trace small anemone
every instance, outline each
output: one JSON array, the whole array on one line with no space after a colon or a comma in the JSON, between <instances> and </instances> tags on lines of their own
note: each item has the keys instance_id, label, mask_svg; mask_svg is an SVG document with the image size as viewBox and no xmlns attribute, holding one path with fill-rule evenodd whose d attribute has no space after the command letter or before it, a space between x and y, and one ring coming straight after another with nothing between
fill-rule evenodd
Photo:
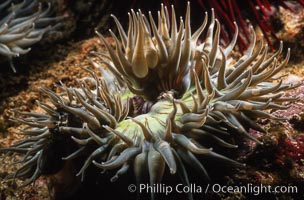
<instances>
[{"instance_id":1,"label":"small anemone","mask_svg":"<svg viewBox=\"0 0 304 200\"><path fill-rule=\"evenodd\" d=\"M208 20L207 14L200 28L192 34L190 24L190 7L188 3L185 21L181 19L177 27L176 17L172 8L171 22L166 7L162 6L157 16L159 23L155 23L151 13L147 18L141 11L129 13L129 27L127 33L113 15L118 28L120 40L110 31L116 43L116 50L99 34L109 53L93 53L99 57L99 62L91 61L93 66L100 70L101 77L91 70L86 70L91 74L91 78L79 80L79 87L68 87L62 83L58 86L62 92L57 93L42 87L41 91L49 97L51 104L39 103L45 114L29 112L17 112L14 120L29 126L20 133L28 136L14 145L0 150L6 152L23 154L22 165L13 176L30 178L23 185L33 183L39 176L44 174L45 167L54 165L51 161L57 160L72 161L79 158L84 158L77 175L84 179L88 167L92 166L112 172L117 169L111 181L115 181L133 168L137 183L149 181L151 185L161 182L167 166L171 174L178 174L184 185L190 185L186 165L192 168L208 182L209 175L202 161L207 157L219 162L239 167L244 165L215 151L219 148L239 148L234 139L240 136L262 143L248 132L249 128L265 133L264 129L254 121L259 118L267 118L275 120L285 120L270 113L270 110L288 109L288 104L296 100L296 97L286 97L285 92L298 86L300 84L284 84L278 74L286 65L290 56L289 49L286 56L282 56L283 45L273 54L268 57L268 46L261 40L256 47L256 38L253 28L251 28L251 43L245 53L235 62L230 62L228 58L234 47L238 32L227 47L219 46L220 24L212 11L205 39L201 44L196 43L198 38L204 30ZM47 159L48 152L58 145L64 150L55 155L57 159ZM190 192L187 198L194 199ZM68 149L69 144L74 144L73 148ZM153 192L150 197L155 198ZM99 63L105 64L106 68Z\"/></svg>"},{"instance_id":2,"label":"small anemone","mask_svg":"<svg viewBox=\"0 0 304 200\"><path fill-rule=\"evenodd\" d=\"M28 53L31 49L29 47L34 44L40 41L45 34L51 31L56 29L62 24L58 23L63 17L51 17L52 14L50 2L47 8L43 9L41 4L36 0L24 0L20 3L14 4L12 0L6 0L0 4L0 54L8 59L11 67L14 72L16 72L12 62L12 58Z\"/></svg>"}]
</instances>

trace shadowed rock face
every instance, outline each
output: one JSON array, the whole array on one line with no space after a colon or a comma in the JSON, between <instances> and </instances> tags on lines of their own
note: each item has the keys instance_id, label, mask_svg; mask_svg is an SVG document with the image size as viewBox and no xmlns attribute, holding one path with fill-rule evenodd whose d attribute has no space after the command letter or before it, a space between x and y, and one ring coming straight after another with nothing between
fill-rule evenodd
<instances>
[{"instance_id":1,"label":"shadowed rock face","mask_svg":"<svg viewBox=\"0 0 304 200\"><path fill-rule=\"evenodd\" d=\"M12 69L15 71L15 69L12 63L12 59L19 56L27 53L31 50L30 46L40 41L44 35L56 29L62 24L58 23L63 17L51 17L52 13L50 4L49 3L45 9L37 0L28 0L20 1L16 2L12 0L6 0L0 4L0 55L5 58L9 60Z\"/></svg>"}]
</instances>

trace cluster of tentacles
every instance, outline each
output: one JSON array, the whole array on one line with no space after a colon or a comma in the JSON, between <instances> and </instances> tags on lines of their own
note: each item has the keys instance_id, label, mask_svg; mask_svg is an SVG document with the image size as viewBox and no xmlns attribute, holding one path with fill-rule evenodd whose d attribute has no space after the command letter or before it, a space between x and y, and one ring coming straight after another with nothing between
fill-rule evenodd
<instances>
[{"instance_id":1,"label":"cluster of tentacles","mask_svg":"<svg viewBox=\"0 0 304 200\"><path fill-rule=\"evenodd\" d=\"M288 1L284 0L278 0L274 1L268 0L246 0L242 1L230 0L198 0L194 2L204 10L210 10L212 7L215 11L216 16L222 23L222 37L223 41L228 42L232 36L235 31L234 23L235 21L239 25L238 46L242 52L249 46L250 40L250 35L248 27L248 20L260 27L265 39L269 45L273 48L274 44L279 41L275 33L272 16L276 9L281 6L290 10L294 11L293 6L297 6L303 8L304 4L303 0ZM163 0L164 4L168 6L173 2L182 7L182 5L187 0L183 1Z\"/></svg>"},{"instance_id":2,"label":"cluster of tentacles","mask_svg":"<svg viewBox=\"0 0 304 200\"><path fill-rule=\"evenodd\" d=\"M93 77L79 80L79 87L68 87L64 84L59 85L63 93L58 94L46 88L40 90L49 97L51 104L39 102L39 106L45 110L45 114L28 112L16 112L15 120L28 126L20 132L27 137L16 144L0 151L10 153L19 153L24 156L20 162L24 163L13 176L18 178L29 177L24 185L34 182L39 176L44 174L45 167L54 165L50 161L59 160L63 161L86 157L76 176L84 178L87 168L92 164L103 170L117 170L111 181L115 181L121 176L133 168L138 183L145 181L144 177L148 176L151 185L160 182L167 166L171 174L178 174L183 184L189 185L188 173L185 166L189 165L204 178L210 179L202 161L204 157L214 158L215 161L241 166L241 164L213 151L212 144L226 148L237 148L238 144L232 139L241 135L257 142L260 142L248 133L249 128L262 132L266 132L254 121L258 118L268 118L276 120L285 120L271 114L269 111L288 108L287 104L295 100L295 97L286 97L284 92L299 85L283 84L278 73L287 63L291 53L288 49L286 57L282 57L282 44L277 52L270 56L268 54L268 47L262 40L256 47L255 32L251 29L251 43L247 51L235 62L228 58L234 47L237 36L237 31L231 43L226 48L219 46L220 24L212 12L204 43L197 44L198 38L204 30L208 20L207 13L200 28L192 34L190 24L190 8L188 4L185 20L180 19L178 26L173 8L172 17L168 15L167 8L163 6L157 16L158 21L156 25L151 12L147 18L141 11L129 13L129 26L126 32L113 15L118 28L120 40L110 31L115 41L115 50L100 33L99 35L109 53L94 53L99 56L99 61L92 61L92 65L96 67L102 75L88 70ZM59 141L61 154L50 153ZM64 151L68 143L73 145L73 151ZM49 155L58 156L50 160ZM189 192L189 200L193 197Z\"/></svg>"},{"instance_id":3,"label":"cluster of tentacles","mask_svg":"<svg viewBox=\"0 0 304 200\"><path fill-rule=\"evenodd\" d=\"M57 29L61 24L57 22L63 18L61 17L51 17L52 13L50 3L46 9L42 9L42 5L36 0L24 0L21 2L14 4L14 0L7 0L0 3L0 54L8 59L12 68L15 72L15 69L12 63L12 58L28 53L30 50L30 46L40 41L45 34L53 30Z\"/></svg>"}]
</instances>

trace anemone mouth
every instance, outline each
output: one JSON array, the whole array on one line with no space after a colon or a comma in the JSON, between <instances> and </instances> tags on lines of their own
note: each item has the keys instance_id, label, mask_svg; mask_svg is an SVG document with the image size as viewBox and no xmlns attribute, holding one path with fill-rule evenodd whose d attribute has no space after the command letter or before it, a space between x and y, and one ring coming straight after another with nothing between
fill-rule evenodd
<instances>
[{"instance_id":1,"label":"anemone mouth","mask_svg":"<svg viewBox=\"0 0 304 200\"><path fill-rule=\"evenodd\" d=\"M181 17L178 29L175 13L172 5L172 10L171 23L167 8L162 5L161 11L158 14L158 24L157 26L150 12L147 18L140 10L136 12L132 10L129 14L129 26L127 31L124 30L115 16L112 16L118 28L121 42L110 29L110 32L116 43L116 51L107 43L103 36L97 33L107 48L109 52L108 58L113 62L107 64L111 71L126 83L130 91L151 101L155 101L162 93L173 91L175 97L181 98L188 89L190 85L190 69L194 62L195 46L199 36L206 26L207 18L206 14L203 24L194 34L191 34L190 21L190 8L188 7L186 15L185 24Z\"/></svg>"},{"instance_id":2,"label":"anemone mouth","mask_svg":"<svg viewBox=\"0 0 304 200\"><path fill-rule=\"evenodd\" d=\"M29 177L25 185L33 182L42 174L42 162L50 149L48 141L55 137L77 147L61 153L62 159L72 161L80 157L83 159L76 175L84 179L88 167L93 165L103 170L116 171L111 181L115 181L133 168L136 180L140 182L148 175L151 186L161 181L167 165L171 174L179 174L184 185L189 185L187 164L208 181L209 176L202 162L206 156L221 162L239 167L243 165L225 156L215 152L208 142L212 140L214 147L229 148L237 148L238 144L231 142L233 138L240 135L260 143L257 139L248 133L249 128L262 132L266 132L254 120L258 118L268 118L276 120L284 120L266 111L289 108L285 104L296 100L296 97L285 97L284 92L300 85L284 84L280 81L274 81L278 72L287 64L290 54L288 50L286 57L282 58L282 44L277 52L267 58L268 47L262 41L256 48L255 32L251 31L252 42L243 56L236 63L229 63L227 58L236 43L237 31L231 43L225 48L219 46L220 25L212 13L205 41L201 44L195 44L207 22L207 16L200 28L191 36L190 23L190 7L188 3L185 24L181 20L178 32L173 8L171 25L165 6L161 7L158 17L160 26L156 26L151 14L149 14L150 26L145 16L140 11L129 14L130 23L127 35L116 18L121 41L111 32L116 44L116 49L112 48L100 34L101 39L107 48L109 54L102 54L99 61L108 67L108 70L93 60L91 64L101 72L101 77L91 70L87 70L92 77L80 81L78 87L68 87L62 83L58 86L62 93L57 93L45 88L41 88L42 92L48 96L52 105L40 102L39 106L44 110L45 114L25 112L17 112L21 116L14 119L29 126L20 133L29 136L13 146L0 151L22 153L24 165L16 173L16 177ZM60 143L63 149L68 148ZM192 200L192 193L188 197ZM88 79L92 85L90 88Z\"/></svg>"}]
</instances>

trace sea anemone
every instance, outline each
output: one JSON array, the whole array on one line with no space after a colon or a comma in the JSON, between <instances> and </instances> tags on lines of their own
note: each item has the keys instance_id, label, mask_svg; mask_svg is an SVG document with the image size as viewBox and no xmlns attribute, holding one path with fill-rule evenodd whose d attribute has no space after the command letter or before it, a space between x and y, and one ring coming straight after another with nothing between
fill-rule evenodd
<instances>
[{"instance_id":1,"label":"sea anemone","mask_svg":"<svg viewBox=\"0 0 304 200\"><path fill-rule=\"evenodd\" d=\"M32 49L28 48L28 47L40 41L46 33L56 29L61 25L57 22L63 17L51 17L52 13L50 3L46 9L42 9L42 5L36 0L24 0L20 3L14 4L12 0L6 0L0 4L0 55L8 59L10 63L10 65L14 72L16 71L14 67L11 59L27 53Z\"/></svg>"},{"instance_id":2,"label":"sea anemone","mask_svg":"<svg viewBox=\"0 0 304 200\"><path fill-rule=\"evenodd\" d=\"M237 30L229 46L223 47L219 46L220 24L212 11L205 39L200 45L197 41L204 30L208 20L207 13L200 27L193 34L190 25L190 6L188 2L185 21L181 17L178 26L173 6L171 16L167 13L167 8L163 5L157 15L158 23L155 22L151 13L147 16L139 10L129 12L129 26L126 32L116 17L112 16L118 28L120 39L110 30L111 35L115 42L115 48L102 35L97 33L109 53L94 52L99 59L91 62L100 71L96 72L86 69L92 76L79 80L79 87L68 87L62 83L58 86L62 92L56 93L46 88L41 88L42 92L48 96L52 105L41 102L37 103L46 113L37 113L16 111L14 120L28 126L20 133L27 136L17 143L0 151L10 153L24 155L20 161L23 165L11 177L28 178L23 185L32 184L40 175L57 173L68 160L85 158L76 176L84 178L87 168L95 165L98 169L111 171L118 169L110 181L116 181L119 177L133 169L137 182L143 182L148 176L151 185L161 182L167 166L171 174L178 174L184 185L190 185L186 165L190 166L208 181L209 176L202 162L207 156L217 161L241 167L242 164L221 154L215 152L214 148L237 148L239 135L261 144L261 142L247 131L251 129L265 133L264 129L254 121L259 118L267 118L281 121L285 119L273 115L269 111L288 108L288 104L298 98L285 96L285 91L296 87L300 84L284 84L278 74L286 65L290 56L289 48L286 56L282 57L282 43L275 53L268 57L268 46L261 40L256 47L256 37L253 28L250 29L251 43L245 53L235 62L228 58L236 42ZM193 199L190 192L188 198ZM103 74L100 78L97 73Z\"/></svg>"},{"instance_id":3,"label":"sea anemone","mask_svg":"<svg viewBox=\"0 0 304 200\"><path fill-rule=\"evenodd\" d=\"M291 1L281 0L274 1L270 0L246 0L242 1L220 0L197 0L195 6L200 7L204 10L209 10L214 7L215 12L215 16L221 21L222 25L221 35L224 42L229 42L229 37L230 39L235 31L234 21L238 22L239 28L239 32L238 39L237 43L240 50L243 51L247 48L250 42L250 36L248 23L252 23L258 26L263 33L263 35L269 46L274 50L273 48L279 41L275 29L279 27L275 27L276 22L274 14L279 6L286 8L294 12L294 7L298 7L302 9L304 5L304 1L302 0ZM171 0L163 0L165 5L170 5ZM177 5L182 4L187 1L174 1Z\"/></svg>"}]
</instances>

